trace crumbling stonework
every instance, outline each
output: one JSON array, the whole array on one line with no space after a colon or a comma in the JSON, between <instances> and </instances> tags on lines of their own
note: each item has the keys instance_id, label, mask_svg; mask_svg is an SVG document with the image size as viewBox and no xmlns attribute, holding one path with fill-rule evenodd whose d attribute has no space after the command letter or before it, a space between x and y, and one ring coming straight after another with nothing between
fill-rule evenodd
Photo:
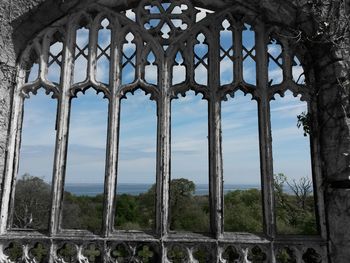
<instances>
[{"instance_id":1,"label":"crumbling stonework","mask_svg":"<svg viewBox=\"0 0 350 263\"><path fill-rule=\"evenodd\" d=\"M322 178L318 178L326 195L321 199L324 203L326 217L328 244L329 261L335 263L350 262L350 121L350 24L349 20L350 8L350 1L287 0L283 1L275 0L251 0L247 1L219 0L215 1L205 0L195 0L193 4L213 9L220 9L234 5L241 5L260 15L260 19L270 24L274 24L291 32L290 39L299 43L303 48L305 69L314 74L313 87L317 92L313 99L317 106L317 137L319 142L318 149L321 162ZM126 6L133 7L138 4L139 0L95 0L5 0L0 3L0 183L4 175L7 143L11 111L12 93L15 85L16 67L19 57L26 46L35 35L61 17L91 3L102 5L114 10L120 10Z\"/></svg>"}]
</instances>

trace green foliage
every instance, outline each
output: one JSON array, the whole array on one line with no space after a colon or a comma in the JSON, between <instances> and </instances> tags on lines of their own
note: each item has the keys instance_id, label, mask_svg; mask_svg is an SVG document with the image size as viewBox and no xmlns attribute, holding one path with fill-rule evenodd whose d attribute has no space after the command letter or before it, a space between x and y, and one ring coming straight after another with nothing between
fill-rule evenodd
<instances>
[{"instance_id":1,"label":"green foliage","mask_svg":"<svg viewBox=\"0 0 350 263\"><path fill-rule=\"evenodd\" d=\"M195 189L195 185L193 182L183 178L175 179L170 182L170 230L179 230L201 232L209 232L209 219L208 196L194 196Z\"/></svg>"},{"instance_id":2,"label":"green foliage","mask_svg":"<svg viewBox=\"0 0 350 263\"><path fill-rule=\"evenodd\" d=\"M225 213L224 215L225 231L232 232L243 232L260 233L263 231L262 204L261 195L261 191L257 189L252 189L248 190L240 190L232 191L228 192L225 196Z\"/></svg>"},{"instance_id":3,"label":"green foliage","mask_svg":"<svg viewBox=\"0 0 350 263\"><path fill-rule=\"evenodd\" d=\"M13 227L16 228L26 229L28 228L42 230L48 230L49 212L51 205L51 186L45 182L42 178L32 176L28 174L24 174L22 177L17 179L16 183L15 200L14 204L13 221Z\"/></svg>"},{"instance_id":4,"label":"green foliage","mask_svg":"<svg viewBox=\"0 0 350 263\"><path fill-rule=\"evenodd\" d=\"M297 181L289 182L284 174L275 175L274 185L275 193L276 219L278 233L283 234L294 234L313 235L317 234L317 225L315 215L314 197L310 188L311 182L308 178L301 178L298 183ZM285 184L289 187L293 193L292 195L284 192Z\"/></svg>"},{"instance_id":5,"label":"green foliage","mask_svg":"<svg viewBox=\"0 0 350 263\"><path fill-rule=\"evenodd\" d=\"M311 133L311 117L310 113L302 112L301 114L297 116L297 126L298 128L302 127L303 128L304 134L305 137Z\"/></svg>"},{"instance_id":6,"label":"green foliage","mask_svg":"<svg viewBox=\"0 0 350 263\"><path fill-rule=\"evenodd\" d=\"M103 194L92 197L90 196L76 196L68 192L64 192L63 218L62 223L63 228L68 229L85 229L97 234L101 232L103 209Z\"/></svg>"},{"instance_id":7,"label":"green foliage","mask_svg":"<svg viewBox=\"0 0 350 263\"><path fill-rule=\"evenodd\" d=\"M140 194L137 196L133 196L128 194L124 194L116 197L116 228L120 230L153 230L155 227L155 185L153 185L146 193Z\"/></svg>"},{"instance_id":8,"label":"green foliage","mask_svg":"<svg viewBox=\"0 0 350 263\"><path fill-rule=\"evenodd\" d=\"M116 210L117 226L124 226L131 223L134 223L136 229L140 229L138 222L137 222L139 218L139 206L137 198L133 196L126 194L122 194L122 195L116 197ZM124 229L121 227L119 227L119 229Z\"/></svg>"},{"instance_id":9,"label":"green foliage","mask_svg":"<svg viewBox=\"0 0 350 263\"><path fill-rule=\"evenodd\" d=\"M280 234L317 234L314 203L310 180L303 178L298 181L289 181L284 174L277 174L274 183L277 227ZM182 178L171 180L170 185L170 216L169 221L171 230L182 231L209 232L209 201L208 196L195 196L195 184L191 181ZM29 175L25 175L17 181L15 207L16 223L20 228L33 227L39 229L47 225L50 205L50 186L41 179ZM237 190L226 193L224 197L224 215L225 231L232 232L240 232L263 233L263 225L262 196L260 190L255 189ZM121 230L153 230L155 226L156 190L155 184L145 193L137 195L124 194L116 196L116 213L115 228ZM92 196L77 196L65 191L64 195L63 218L62 226L66 229L86 229L96 234L100 233L102 224L103 206L103 195ZM28 224L29 214L33 217L35 223ZM285 192L286 185L290 188L290 192Z\"/></svg>"}]
</instances>

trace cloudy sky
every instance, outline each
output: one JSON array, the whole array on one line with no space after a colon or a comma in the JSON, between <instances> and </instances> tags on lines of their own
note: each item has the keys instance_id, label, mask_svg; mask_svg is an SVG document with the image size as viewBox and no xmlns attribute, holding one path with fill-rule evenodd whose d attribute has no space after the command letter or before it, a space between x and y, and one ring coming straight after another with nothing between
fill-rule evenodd
<instances>
[{"instance_id":1,"label":"cloudy sky","mask_svg":"<svg viewBox=\"0 0 350 263\"><path fill-rule=\"evenodd\" d=\"M104 183L107 131L108 100L91 89L84 94L80 93L72 100L67 161L66 183ZM119 183L155 183L157 115L155 103L139 89L134 95L130 94L121 102L118 178ZM226 184L260 184L260 177L257 102L251 99L250 95L244 96L240 91L233 97L222 103L222 122L224 178ZM172 139L171 144L171 178L186 178L198 183L208 184L208 105L201 95L196 96L190 91L184 96L172 101L171 130ZM56 132L55 125L57 102L40 90L37 95L32 95L25 102L19 174L28 173L41 177L50 182L52 178L53 157ZM273 140L274 173L284 173L290 178L298 178L311 175L309 138L303 136L303 131L297 128L297 115L305 111L307 106L288 92L283 99L276 95L276 100L271 101L271 112ZM109 62L107 57L109 53L110 33L106 28L109 23L105 21L99 33L99 44L105 52L97 63L97 81L108 83ZM220 71L221 85L233 82L233 63L228 56L223 56ZM251 84L256 84L255 63L250 55L244 60L244 80ZM220 39L222 49L232 55L232 34L228 29L229 23L224 21ZM80 55L75 62L74 83L84 80L86 76L86 59ZM154 55L150 54L147 59L151 63L146 70L146 81L157 84L157 68L154 64ZM248 27L243 33L244 45L248 52L254 56L254 32ZM282 79L282 72L274 61L270 59L269 70L269 78L275 84L280 83ZM182 82L185 67L181 66L182 57L179 53L176 60L180 65L173 67L174 76L173 83ZM123 83L130 83L135 79L135 73L131 63L127 63L123 72ZM204 65L199 65L195 72L197 83L207 85L207 71ZM200 43L194 49L199 57L204 58L209 48L204 44L205 36L201 35L197 37ZM83 52L88 40L88 30L82 29L77 34L77 44ZM132 57L136 47L132 44L133 35L128 34L123 50L127 57ZM59 82L59 66L54 62L49 68L48 80ZM269 47L270 56L277 58L282 50L278 44L272 43ZM59 55L62 45L58 43L51 47L51 54ZM302 71L301 66L295 66L293 70L296 80ZM34 80L37 74L37 66L33 66L29 79ZM123 62L129 61L124 57Z\"/></svg>"}]
</instances>

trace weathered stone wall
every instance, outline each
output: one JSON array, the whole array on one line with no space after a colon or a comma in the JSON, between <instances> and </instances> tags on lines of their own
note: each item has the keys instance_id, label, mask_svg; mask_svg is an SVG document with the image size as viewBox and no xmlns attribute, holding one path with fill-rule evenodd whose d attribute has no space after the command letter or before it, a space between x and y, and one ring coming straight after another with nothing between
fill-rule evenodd
<instances>
[{"instance_id":1,"label":"weathered stone wall","mask_svg":"<svg viewBox=\"0 0 350 263\"><path fill-rule=\"evenodd\" d=\"M13 85L15 74L15 55L12 48L12 42L11 33L12 31L10 23L11 21L11 14L9 13L10 5L6 2L1 2L0 5L0 182L2 182L2 177L3 177L5 161L8 130L10 111L10 102L11 92Z\"/></svg>"},{"instance_id":2,"label":"weathered stone wall","mask_svg":"<svg viewBox=\"0 0 350 263\"><path fill-rule=\"evenodd\" d=\"M283 1L273 0L252 0L248 1L238 0L195 0L197 4L213 8L217 7L221 8L237 2L259 12L264 19L271 22L302 33L300 39L309 51L309 58L306 66L312 68L315 73L315 86L318 91L315 96L318 106L318 115L319 129L317 134L320 139L320 152L322 164L323 182L325 189L325 203L329 236L329 249L331 262L340 263L350 262L350 101L350 46L348 22L350 11L350 1L330 0L323 1L319 0L287 0ZM0 183L3 177L10 115L11 94L15 84L15 68L18 57L28 41L40 30L80 5L85 5L91 3L99 3L115 9L128 5L133 5L139 1L115 0L102 0L98 1L86 0L2 0L0 4Z\"/></svg>"}]
</instances>

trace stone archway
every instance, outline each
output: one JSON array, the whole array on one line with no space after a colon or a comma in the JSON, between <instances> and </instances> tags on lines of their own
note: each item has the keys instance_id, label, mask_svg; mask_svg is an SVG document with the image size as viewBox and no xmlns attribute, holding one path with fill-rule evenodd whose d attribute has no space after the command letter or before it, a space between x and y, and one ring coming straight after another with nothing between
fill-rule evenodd
<instances>
[{"instance_id":1,"label":"stone archway","mask_svg":"<svg viewBox=\"0 0 350 263\"><path fill-rule=\"evenodd\" d=\"M319 147L317 151L321 157L320 167L322 171L321 186L325 193L324 207L327 220L328 238L330 242L328 249L330 259L334 262L345 262L350 257L348 249L349 242L346 238L349 233L349 216L346 212L350 209L349 178L349 78L349 53L345 45L349 43L349 39L344 38L343 42L335 43L316 38L304 42L307 58L304 62L308 68L314 72L314 80L318 105L319 141ZM24 48L27 42L37 32L49 25L63 15L75 9L79 10L83 6L88 4L77 1L59 2L47 1L43 2L31 1L22 6L20 1L9 3L0 4L3 16L2 21L5 26L0 40L4 43L1 58L1 120L0 173L3 175L10 118L10 109L12 89L14 85L15 67L18 56ZM320 15L307 3L297 7L293 1L282 3L276 2L262 2L256 3L252 1L239 4L261 15L261 19L268 24L278 24L278 26L296 30L295 32L302 32L304 38L315 36L319 30L320 24L315 23L321 19L314 17ZM124 7L137 5L137 1L130 2L122 1L115 3L115 1L103 0L99 3L115 10L120 10ZM234 5L228 1L218 1L214 4L205 0L194 2L203 7L222 9ZM344 11L340 10L340 15L349 8L344 6ZM239 1L234 1L237 6Z\"/></svg>"}]
</instances>

